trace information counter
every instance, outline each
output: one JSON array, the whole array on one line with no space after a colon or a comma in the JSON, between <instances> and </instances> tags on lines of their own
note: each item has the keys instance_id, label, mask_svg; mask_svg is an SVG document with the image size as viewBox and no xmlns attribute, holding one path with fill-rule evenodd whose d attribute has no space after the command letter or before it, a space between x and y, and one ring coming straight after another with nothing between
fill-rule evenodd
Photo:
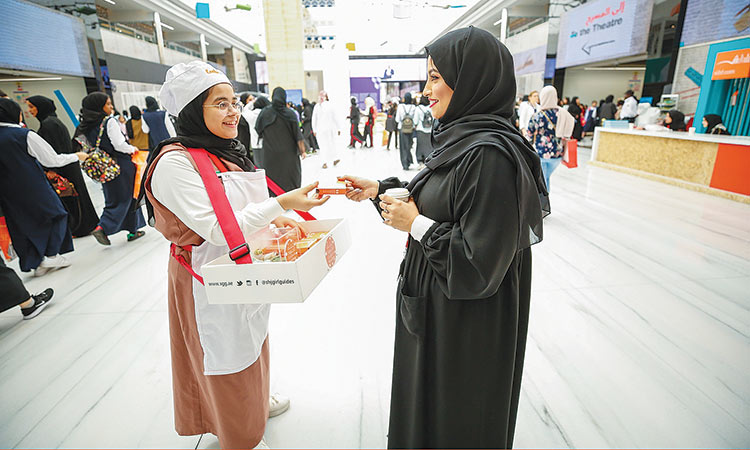
<instances>
[{"instance_id":1,"label":"information counter","mask_svg":"<svg viewBox=\"0 0 750 450\"><path fill-rule=\"evenodd\" d=\"M698 134L690 134L686 132L632 130L597 127L594 136L591 165L612 169L676 185L681 187L728 198L750 204L750 138L744 137Z\"/></svg>"}]
</instances>

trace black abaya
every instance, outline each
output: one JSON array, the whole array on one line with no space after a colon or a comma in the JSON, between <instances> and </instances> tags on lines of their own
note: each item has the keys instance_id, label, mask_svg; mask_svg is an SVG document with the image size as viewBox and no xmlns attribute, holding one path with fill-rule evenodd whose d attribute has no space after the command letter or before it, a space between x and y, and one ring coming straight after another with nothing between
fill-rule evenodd
<instances>
[{"instance_id":1,"label":"black abaya","mask_svg":"<svg viewBox=\"0 0 750 450\"><path fill-rule=\"evenodd\" d=\"M8 310L28 300L31 296L24 286L21 280L12 268L7 267L2 256L0 256L0 294L0 313Z\"/></svg>"},{"instance_id":2,"label":"black abaya","mask_svg":"<svg viewBox=\"0 0 750 450\"><path fill-rule=\"evenodd\" d=\"M299 154L298 142L304 140L297 118L293 111L286 106L286 93L283 88L277 87L272 94L272 106L262 110L256 122L256 130L263 141L262 145L263 167L266 171L266 175L286 192L299 188L301 184L301 164Z\"/></svg>"},{"instance_id":3,"label":"black abaya","mask_svg":"<svg viewBox=\"0 0 750 450\"><path fill-rule=\"evenodd\" d=\"M99 219L92 202L81 171L80 164L76 162L62 167L50 169L70 181L74 186L79 196L73 197L60 198L68 214L68 225L74 237L87 236L97 226ZM74 152L70 135L66 127L55 114L55 107L53 101L41 96L33 96L26 99L37 108L37 118L41 124L38 133L58 154L69 154Z\"/></svg>"},{"instance_id":4,"label":"black abaya","mask_svg":"<svg viewBox=\"0 0 750 450\"><path fill-rule=\"evenodd\" d=\"M426 159L426 167L407 185L421 214L435 222L418 242L409 234L407 254L401 266L397 295L397 315L388 448L510 448L513 444L528 324L531 280L531 245L542 240L542 219L548 206L539 159L528 143L510 123L516 90L511 53L488 32L470 27L448 33L426 48L446 84L454 90L449 106L432 131L433 152ZM380 182L379 191L405 185L393 177Z\"/></svg>"},{"instance_id":5,"label":"black abaya","mask_svg":"<svg viewBox=\"0 0 750 450\"><path fill-rule=\"evenodd\" d=\"M288 192L301 186L301 165L298 142L304 139L299 127L290 127L286 121L276 120L264 129L262 145L263 165L267 176L284 190Z\"/></svg>"},{"instance_id":6,"label":"black abaya","mask_svg":"<svg viewBox=\"0 0 750 450\"><path fill-rule=\"evenodd\" d=\"M413 192L420 213L438 222L419 243L410 236L408 249L400 274L397 295L397 316L388 448L511 448L513 441L528 323L531 274L531 249L517 251L518 203L516 191L507 181L516 179L516 169L508 157L495 149L479 147L453 167L443 167L431 172L421 189ZM380 190L401 185L385 179Z\"/></svg>"}]
</instances>

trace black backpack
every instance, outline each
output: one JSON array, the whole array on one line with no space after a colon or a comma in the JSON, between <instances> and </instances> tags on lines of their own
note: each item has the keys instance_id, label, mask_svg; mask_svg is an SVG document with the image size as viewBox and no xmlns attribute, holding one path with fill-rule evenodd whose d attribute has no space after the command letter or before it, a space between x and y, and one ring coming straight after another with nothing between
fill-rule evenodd
<instances>
[{"instance_id":1,"label":"black backpack","mask_svg":"<svg viewBox=\"0 0 750 450\"><path fill-rule=\"evenodd\" d=\"M422 127L426 129L431 129L433 125L433 115L432 117L431 112L428 107L428 109L423 109L423 114Z\"/></svg>"}]
</instances>

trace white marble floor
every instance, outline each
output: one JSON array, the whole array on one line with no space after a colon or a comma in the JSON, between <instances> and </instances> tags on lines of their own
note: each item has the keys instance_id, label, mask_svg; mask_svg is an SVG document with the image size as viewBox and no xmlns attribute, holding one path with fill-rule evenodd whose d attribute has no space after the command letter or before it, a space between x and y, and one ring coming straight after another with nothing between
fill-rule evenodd
<instances>
[{"instance_id":1,"label":"white marble floor","mask_svg":"<svg viewBox=\"0 0 750 450\"><path fill-rule=\"evenodd\" d=\"M750 441L750 206L598 168L559 168L552 178L552 214L545 222L545 241L535 247L531 325L516 439L517 448L657 447L748 448ZM165 292L166 241L151 228L143 240L126 244L124 234L114 237L112 247L102 248L90 237L76 240L71 267L38 279L23 275L31 292L51 286L57 291L54 302L39 318L23 322L17 308L0 315L0 448L210 448L219 445L214 436L179 437L173 427ZM393 337L395 278L405 236L382 225L371 206L334 199L315 213L320 217L348 217L356 244L305 304L274 306L271 320L272 388L293 398L290 411L268 422L266 439L273 448L383 448L386 442ZM414 174L401 172L396 151L348 150L338 168L322 170L318 156L303 161L304 180L325 179L347 172L373 177Z\"/></svg>"}]
</instances>

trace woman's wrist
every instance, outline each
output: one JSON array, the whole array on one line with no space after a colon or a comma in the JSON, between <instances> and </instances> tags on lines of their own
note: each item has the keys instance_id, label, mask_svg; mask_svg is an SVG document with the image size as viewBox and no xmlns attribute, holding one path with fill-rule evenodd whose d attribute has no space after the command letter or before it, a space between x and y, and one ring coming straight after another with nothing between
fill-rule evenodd
<instances>
[{"instance_id":1,"label":"woman's wrist","mask_svg":"<svg viewBox=\"0 0 750 450\"><path fill-rule=\"evenodd\" d=\"M276 198L277 202L278 202L282 209L287 210L291 209L290 205L288 205L289 196L288 192L277 197Z\"/></svg>"},{"instance_id":2,"label":"woman's wrist","mask_svg":"<svg viewBox=\"0 0 750 450\"><path fill-rule=\"evenodd\" d=\"M374 190L375 194L371 197L369 198L372 200L377 198L379 194L380 184L380 182L378 181L374 181L375 185Z\"/></svg>"}]
</instances>

